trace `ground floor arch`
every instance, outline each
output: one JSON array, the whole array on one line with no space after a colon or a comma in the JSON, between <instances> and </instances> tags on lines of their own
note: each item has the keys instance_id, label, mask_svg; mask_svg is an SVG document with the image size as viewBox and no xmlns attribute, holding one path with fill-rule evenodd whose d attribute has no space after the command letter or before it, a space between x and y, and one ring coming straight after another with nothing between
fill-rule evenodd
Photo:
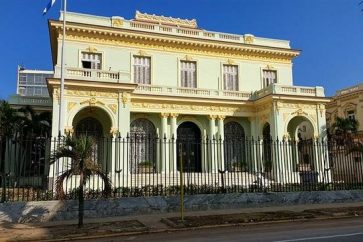
<instances>
[{"instance_id":1,"label":"ground floor arch","mask_svg":"<svg viewBox=\"0 0 363 242\"><path fill-rule=\"evenodd\" d=\"M202 152L201 146L202 142L201 137L201 132L199 128L194 122L187 121L180 124L177 129L177 135L178 139L177 146L177 168L179 172L183 164L183 170L189 172L202 172L202 166L201 162Z\"/></svg>"},{"instance_id":2,"label":"ground floor arch","mask_svg":"<svg viewBox=\"0 0 363 242\"><path fill-rule=\"evenodd\" d=\"M245 131L243 127L239 123L235 121L231 121L224 124L224 158L225 170L232 171L237 171L246 169L247 165L246 154L246 142Z\"/></svg>"},{"instance_id":3,"label":"ground floor arch","mask_svg":"<svg viewBox=\"0 0 363 242\"><path fill-rule=\"evenodd\" d=\"M72 121L73 129L76 135L85 134L90 136L105 137L109 136L112 124L111 118L106 111L99 107L86 107L77 112Z\"/></svg>"},{"instance_id":4,"label":"ground floor arch","mask_svg":"<svg viewBox=\"0 0 363 242\"><path fill-rule=\"evenodd\" d=\"M310 120L303 116L296 116L291 119L287 125L287 130L289 134L291 140L292 146L292 152L293 170L310 170L314 169L314 127Z\"/></svg>"},{"instance_id":5,"label":"ground floor arch","mask_svg":"<svg viewBox=\"0 0 363 242\"><path fill-rule=\"evenodd\" d=\"M151 121L145 118L138 118L131 122L130 127L130 140L129 144L130 154L129 165L131 173L136 173L151 172L155 171L156 167L156 158L157 152L156 148L158 141L155 127Z\"/></svg>"},{"instance_id":6,"label":"ground floor arch","mask_svg":"<svg viewBox=\"0 0 363 242\"><path fill-rule=\"evenodd\" d=\"M92 156L93 154L93 160L101 166L103 170L108 172L111 170L112 150L112 146L110 145L111 139L110 141L109 133L111 129L111 120L106 111L98 107L86 107L78 112L75 116L73 120L73 128L75 137L87 136L92 138L94 142Z\"/></svg>"}]
</instances>

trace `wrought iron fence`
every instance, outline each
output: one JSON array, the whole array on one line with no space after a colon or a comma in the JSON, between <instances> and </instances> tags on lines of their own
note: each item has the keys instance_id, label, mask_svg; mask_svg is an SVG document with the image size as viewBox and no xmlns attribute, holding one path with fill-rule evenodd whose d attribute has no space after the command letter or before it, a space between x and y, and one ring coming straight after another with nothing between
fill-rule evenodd
<instances>
[{"instance_id":1,"label":"wrought iron fence","mask_svg":"<svg viewBox=\"0 0 363 242\"><path fill-rule=\"evenodd\" d=\"M294 191L363 189L363 154L358 151L353 151L352 147L362 147L363 142L358 140L346 142L315 140L286 140L256 139L244 137L226 140L219 138L197 140L193 139L172 139L135 135L135 136L95 139L93 147L92 160L99 165L112 182L112 197L153 196L179 195L182 185L186 194L261 192L290 192ZM58 199L55 187L57 177L69 169L72 162L69 158L61 158L53 164L49 163L51 153L63 145L64 138L37 138L29 139L0 137L1 201L29 201ZM88 200L102 197L103 181L94 174L86 184L85 196ZM77 197L79 177L75 174L65 181L63 185L67 199L73 199Z\"/></svg>"}]
</instances>

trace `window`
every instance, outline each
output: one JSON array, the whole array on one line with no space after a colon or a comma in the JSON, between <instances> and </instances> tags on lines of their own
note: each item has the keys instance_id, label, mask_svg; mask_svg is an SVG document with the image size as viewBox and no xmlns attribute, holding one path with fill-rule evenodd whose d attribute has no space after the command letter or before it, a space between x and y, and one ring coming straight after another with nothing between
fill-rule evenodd
<instances>
[{"instance_id":1,"label":"window","mask_svg":"<svg viewBox=\"0 0 363 242\"><path fill-rule=\"evenodd\" d=\"M26 88L24 87L19 87L19 95L24 96L26 91Z\"/></svg>"},{"instance_id":2,"label":"window","mask_svg":"<svg viewBox=\"0 0 363 242\"><path fill-rule=\"evenodd\" d=\"M134 83L143 84L151 84L151 58L149 57L139 57L135 56L134 59Z\"/></svg>"},{"instance_id":3,"label":"window","mask_svg":"<svg viewBox=\"0 0 363 242\"><path fill-rule=\"evenodd\" d=\"M101 54L97 53L94 53L82 52L82 57L81 61L82 65L82 68L89 69L101 69Z\"/></svg>"},{"instance_id":4,"label":"window","mask_svg":"<svg viewBox=\"0 0 363 242\"><path fill-rule=\"evenodd\" d=\"M234 65L223 65L223 70L224 90L238 91L238 66Z\"/></svg>"},{"instance_id":5,"label":"window","mask_svg":"<svg viewBox=\"0 0 363 242\"><path fill-rule=\"evenodd\" d=\"M273 83L277 83L277 71L273 70L263 70L263 88L264 88L272 84Z\"/></svg>"},{"instance_id":6,"label":"window","mask_svg":"<svg viewBox=\"0 0 363 242\"><path fill-rule=\"evenodd\" d=\"M347 117L352 120L355 120L355 112L352 110L348 111L347 112Z\"/></svg>"},{"instance_id":7,"label":"window","mask_svg":"<svg viewBox=\"0 0 363 242\"><path fill-rule=\"evenodd\" d=\"M186 61L181 61L181 68L180 66L181 74L181 85L182 87L195 88L197 87L196 72L196 62Z\"/></svg>"}]
</instances>

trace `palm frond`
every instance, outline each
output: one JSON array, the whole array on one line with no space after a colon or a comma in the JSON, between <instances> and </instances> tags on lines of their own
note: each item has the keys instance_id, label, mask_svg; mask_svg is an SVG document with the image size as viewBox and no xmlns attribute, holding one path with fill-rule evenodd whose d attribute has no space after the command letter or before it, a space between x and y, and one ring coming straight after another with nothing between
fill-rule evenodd
<instances>
[{"instance_id":1,"label":"palm frond","mask_svg":"<svg viewBox=\"0 0 363 242\"><path fill-rule=\"evenodd\" d=\"M61 175L57 177L56 184L56 190L57 198L63 200L61 199L65 199L66 195L64 191L63 186L64 180L67 180L70 176L74 174L74 171L71 167L71 169L64 171Z\"/></svg>"},{"instance_id":2,"label":"palm frond","mask_svg":"<svg viewBox=\"0 0 363 242\"><path fill-rule=\"evenodd\" d=\"M104 184L104 188L102 192L103 197L109 197L111 195L112 189L112 184L110 179L107 174L106 174L100 170L98 170L95 174L97 175L103 180Z\"/></svg>"}]
</instances>

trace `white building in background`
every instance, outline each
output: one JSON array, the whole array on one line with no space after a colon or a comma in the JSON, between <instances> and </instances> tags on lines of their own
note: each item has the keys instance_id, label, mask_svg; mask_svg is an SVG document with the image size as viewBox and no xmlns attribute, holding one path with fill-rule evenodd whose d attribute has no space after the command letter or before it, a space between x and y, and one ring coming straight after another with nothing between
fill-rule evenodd
<instances>
[{"instance_id":1,"label":"white building in background","mask_svg":"<svg viewBox=\"0 0 363 242\"><path fill-rule=\"evenodd\" d=\"M34 70L26 69L18 65L17 74L17 84L16 95L12 95L9 99L9 103L15 108L24 106L29 105L33 107L37 111L52 111L52 101L50 97L47 85L46 79L54 76L54 71Z\"/></svg>"}]
</instances>

